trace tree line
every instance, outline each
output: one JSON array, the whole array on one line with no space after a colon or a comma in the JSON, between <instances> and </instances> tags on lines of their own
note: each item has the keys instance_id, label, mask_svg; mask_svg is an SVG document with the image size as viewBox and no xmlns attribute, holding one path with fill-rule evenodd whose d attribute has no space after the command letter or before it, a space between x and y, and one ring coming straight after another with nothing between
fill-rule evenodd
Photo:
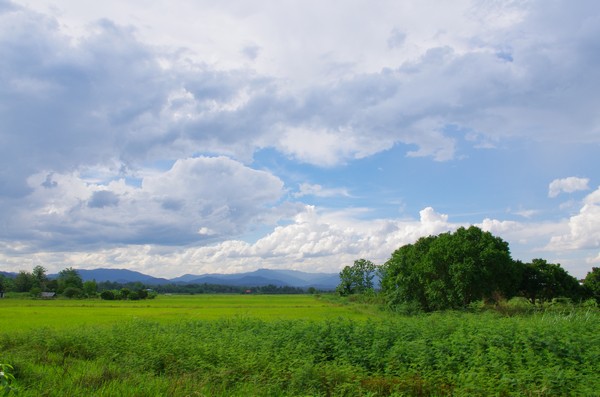
<instances>
[{"instance_id":1,"label":"tree line","mask_svg":"<svg viewBox=\"0 0 600 397\"><path fill-rule=\"evenodd\" d=\"M359 259L351 266L346 266L340 273L340 283L336 291L341 295L364 294L375 294L373 279L378 276L380 288L377 292L386 304L392 307L404 306L423 311L463 308L476 301L492 303L518 296L526 298L533 304L548 302L558 298L566 298L576 302L594 298L600 304L600 268L593 268L581 283L558 264L549 263L543 259L534 259L528 263L512 259L507 242L474 226L434 236L422 237L413 244L404 245L392 253L391 258L380 267L365 259Z\"/></svg>"},{"instance_id":2,"label":"tree line","mask_svg":"<svg viewBox=\"0 0 600 397\"><path fill-rule=\"evenodd\" d=\"M43 292L53 292L68 298L84 298L99 297L106 300L128 300L151 299L158 293L196 294L226 293L290 294L315 293L315 288L304 289L299 287L271 285L255 286L238 286L202 283L182 284L171 283L160 285L147 285L141 282L131 282L123 283L108 281L97 282L93 280L83 281L76 269L68 268L59 272L56 278L49 278L46 269L42 266L35 266L32 272L20 271L14 278L6 277L0 273L0 293L9 292L29 293L33 297L40 297Z\"/></svg>"}]
</instances>

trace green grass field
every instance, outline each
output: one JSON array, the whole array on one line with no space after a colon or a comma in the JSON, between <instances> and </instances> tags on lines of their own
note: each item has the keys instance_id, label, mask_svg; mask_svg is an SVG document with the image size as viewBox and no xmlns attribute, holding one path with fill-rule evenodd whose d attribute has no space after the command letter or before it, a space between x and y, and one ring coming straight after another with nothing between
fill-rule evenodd
<instances>
[{"instance_id":1,"label":"green grass field","mask_svg":"<svg viewBox=\"0 0 600 397\"><path fill-rule=\"evenodd\" d=\"M20 396L391 396L599 396L600 386L600 313L597 308L574 308L510 315L497 311L469 312L445 312L408 316L383 311L377 307L328 297L318 298L306 295L196 295L192 296L162 296L149 301L54 300L5 299L0 301L0 363L12 364Z\"/></svg>"},{"instance_id":2,"label":"green grass field","mask_svg":"<svg viewBox=\"0 0 600 397\"><path fill-rule=\"evenodd\" d=\"M157 299L137 301L71 300L64 299L54 300L10 299L0 299L0 310L2 317L0 324L0 332L24 331L44 327L63 329L79 326L103 326L134 319L140 319L164 322L182 320L212 320L235 317L250 317L269 321L285 319L321 320L339 317L359 320L385 315L365 306L336 304L307 295L160 295Z\"/></svg>"}]
</instances>

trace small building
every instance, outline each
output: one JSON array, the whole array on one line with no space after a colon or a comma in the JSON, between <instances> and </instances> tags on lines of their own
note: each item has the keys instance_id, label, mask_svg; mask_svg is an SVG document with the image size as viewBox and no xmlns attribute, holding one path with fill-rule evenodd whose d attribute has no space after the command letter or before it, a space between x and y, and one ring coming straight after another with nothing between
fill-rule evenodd
<instances>
[{"instance_id":1,"label":"small building","mask_svg":"<svg viewBox=\"0 0 600 397\"><path fill-rule=\"evenodd\" d=\"M44 299L52 299L56 297L56 293L54 292L41 292L40 295L41 298Z\"/></svg>"}]
</instances>

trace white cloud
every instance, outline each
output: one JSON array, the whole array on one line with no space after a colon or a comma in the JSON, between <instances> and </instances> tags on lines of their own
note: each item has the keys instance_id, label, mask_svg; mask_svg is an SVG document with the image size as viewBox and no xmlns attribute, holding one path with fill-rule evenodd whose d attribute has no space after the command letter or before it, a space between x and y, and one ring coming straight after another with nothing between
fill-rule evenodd
<instances>
[{"instance_id":1,"label":"white cloud","mask_svg":"<svg viewBox=\"0 0 600 397\"><path fill-rule=\"evenodd\" d=\"M307 163L332 169L392 148L404 150L407 156L447 161L462 157L465 147L501 147L526 140L546 148L567 143L598 145L600 137L596 110L600 107L600 48L600 8L597 3L557 1L550 8L544 1L500 2L462 0L446 4L432 1L326 2L312 0L294 5L288 2L182 1L175 7L164 1L146 3L109 0L92 3L75 0L30 0L13 3L4 1L0 11L0 242L11 252L40 251L22 260L57 260L61 248L66 261L123 263L132 258L148 270L158 264L174 271L192 258L209 266L252 267L263 260L290 266L295 255L303 259L298 266L331 268L358 253L383 258L398 244L457 226L429 207L420 212L420 221L379 220L366 222L354 216L307 211L295 219L300 203L282 202L284 183L276 176L250 168L256 150L273 148L294 164ZM485 219L484 226L532 244L537 227L542 236L555 235L550 247L597 247L598 190L588 195L579 213L564 222L527 224ZM274 224L280 219L294 220L251 244L235 240L246 230L262 223ZM571 177L551 182L549 196L587 189L589 179ZM348 195L343 189L304 184L296 197ZM285 248L284 237L292 239L295 251ZM272 256L260 246L271 247L280 254ZM212 247L187 247L199 241Z\"/></svg>"},{"instance_id":2,"label":"white cloud","mask_svg":"<svg viewBox=\"0 0 600 397\"><path fill-rule=\"evenodd\" d=\"M553 180L549 185L548 196L552 198L558 196L561 192L571 193L576 191L587 190L589 189L589 178L569 177L568 178L558 179Z\"/></svg>"},{"instance_id":3,"label":"white cloud","mask_svg":"<svg viewBox=\"0 0 600 397\"><path fill-rule=\"evenodd\" d=\"M321 197L335 197L339 196L348 197L350 196L346 188L325 188L318 184L301 183L299 186L299 191L293 195L296 197L310 196Z\"/></svg>"},{"instance_id":4,"label":"white cloud","mask_svg":"<svg viewBox=\"0 0 600 397\"><path fill-rule=\"evenodd\" d=\"M235 240L229 240L203 246L171 247L144 244L84 251L43 251L35 255L36 260L40 260L53 270L59 270L67 266L79 267L84 264L91 268L102 266L119 268L124 266L155 275L172 277L186 273L233 272L252 270L260 267L277 268L293 268L298 270L335 272L361 256L382 264L394 250L405 244L412 243L421 237L455 229L459 225L447 223L447 215L437 213L430 206L422 211L420 220L380 220L364 221L342 213L321 213L311 206L306 206L304 211L295 216L291 224L277 227L271 232L254 243ZM1 259L14 268L33 264L32 260L18 263L15 257L0 255ZM20 247L21 252L26 251L28 247ZM13 248L19 243L12 243Z\"/></svg>"},{"instance_id":5,"label":"white cloud","mask_svg":"<svg viewBox=\"0 0 600 397\"><path fill-rule=\"evenodd\" d=\"M547 249L560 250L595 249L600 247L600 188L591 193L584 199L583 204L578 214L570 217L568 223L569 228L568 233L552 237Z\"/></svg>"},{"instance_id":6,"label":"white cloud","mask_svg":"<svg viewBox=\"0 0 600 397\"><path fill-rule=\"evenodd\" d=\"M92 182L77 174L40 173L28 178L32 192L9 218L11 234L4 233L1 238L9 240L30 240L30 251L54 245L58 251L67 247L75 250L100 243L106 245L154 243L160 245L202 243L202 238L227 239L242 233L249 227L260 224L270 217L271 208L283 196L283 182L271 174L249 168L236 161L223 157L199 157L179 160L167 171L145 171L139 187L128 184L125 177L102 182Z\"/></svg>"}]
</instances>

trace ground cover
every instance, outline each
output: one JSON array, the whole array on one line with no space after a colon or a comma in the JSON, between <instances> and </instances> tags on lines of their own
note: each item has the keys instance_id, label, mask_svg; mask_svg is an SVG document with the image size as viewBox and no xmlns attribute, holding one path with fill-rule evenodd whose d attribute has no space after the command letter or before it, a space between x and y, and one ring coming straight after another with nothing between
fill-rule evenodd
<instances>
[{"instance_id":1,"label":"ground cover","mask_svg":"<svg viewBox=\"0 0 600 397\"><path fill-rule=\"evenodd\" d=\"M104 326L133 319L143 319L164 322L186 319L191 320L212 320L237 316L251 317L265 320L288 319L298 319L321 320L340 316L359 320L384 315L376 310L364 308L318 299L311 295L232 295L216 294L214 295L161 295L154 300L132 301L105 301L98 299L73 300L69 299L46 300L20 299L0 299L0 309L2 316L0 323L0 332L23 331L42 327L57 328L71 328L77 326Z\"/></svg>"},{"instance_id":2,"label":"ground cover","mask_svg":"<svg viewBox=\"0 0 600 397\"><path fill-rule=\"evenodd\" d=\"M258 396L301 395L342 396L428 395L483 396L595 396L600 388L600 314L597 309L570 308L509 316L496 312L445 312L408 316L374 310L370 320L364 305L336 304L305 295L306 300L289 297L261 297L248 301L239 296L221 296L211 301L216 307L228 304L240 306L252 301L261 318L239 312L235 315L200 319L183 317L166 321L156 317L122 317L111 325L74 327L35 327L18 331L0 330L0 360L12 364L20 396L217 396L254 395ZM349 314L310 318L305 314L296 318L267 315L272 309L293 311L293 306L316 313L321 307ZM173 308L189 299L188 305L199 297L181 297L155 305ZM129 308L120 302L114 307Z\"/></svg>"}]
</instances>

